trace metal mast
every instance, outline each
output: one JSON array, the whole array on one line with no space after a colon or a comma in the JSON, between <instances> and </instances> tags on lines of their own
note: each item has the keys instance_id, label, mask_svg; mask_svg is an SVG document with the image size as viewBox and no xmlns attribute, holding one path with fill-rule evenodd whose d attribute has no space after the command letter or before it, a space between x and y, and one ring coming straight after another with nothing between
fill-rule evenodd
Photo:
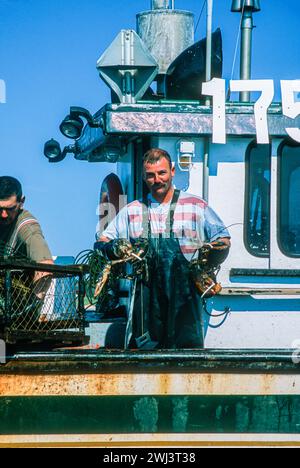
<instances>
[{"instance_id":1,"label":"metal mast","mask_svg":"<svg viewBox=\"0 0 300 468\"><path fill-rule=\"evenodd\" d=\"M242 14L241 27L240 71L240 79L245 80L251 79L251 68L252 46L252 32L254 27L253 22L253 13L260 11L260 0L233 0L231 10L233 12L238 12ZM250 92L241 92L240 95L240 102L250 102Z\"/></svg>"}]
</instances>

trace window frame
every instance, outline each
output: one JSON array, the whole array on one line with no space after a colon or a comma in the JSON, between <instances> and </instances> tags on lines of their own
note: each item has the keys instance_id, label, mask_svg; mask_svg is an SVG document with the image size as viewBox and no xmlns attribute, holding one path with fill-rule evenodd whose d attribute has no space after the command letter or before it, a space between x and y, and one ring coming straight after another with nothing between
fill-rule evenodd
<instances>
[{"instance_id":1,"label":"window frame","mask_svg":"<svg viewBox=\"0 0 300 468\"><path fill-rule=\"evenodd\" d=\"M300 145L288 138L285 138L278 147L277 154L278 161L277 172L277 189L278 193L277 202L277 241L280 252L286 257L296 259L300 258L300 254L293 254L287 251L284 246L282 241L281 228L282 198L281 200L282 190L282 177L283 169L282 171L283 163L283 152L285 147L295 148L299 148L299 155L300 153Z\"/></svg>"},{"instance_id":2,"label":"window frame","mask_svg":"<svg viewBox=\"0 0 300 468\"><path fill-rule=\"evenodd\" d=\"M263 145L258 144L256 140L252 140L249 144L246 150L245 157L245 187L244 210L244 227L243 231L244 243L246 250L253 256L257 258L270 258L271 252L271 226L269 230L269 251L265 253L254 251L250 246L249 240L250 214L250 178L251 154L252 150L260 146L264 146L269 148L269 166L270 174L269 197L269 221L271 225L271 189L272 179L271 181L272 173L272 141L269 142L269 144Z\"/></svg>"}]
</instances>

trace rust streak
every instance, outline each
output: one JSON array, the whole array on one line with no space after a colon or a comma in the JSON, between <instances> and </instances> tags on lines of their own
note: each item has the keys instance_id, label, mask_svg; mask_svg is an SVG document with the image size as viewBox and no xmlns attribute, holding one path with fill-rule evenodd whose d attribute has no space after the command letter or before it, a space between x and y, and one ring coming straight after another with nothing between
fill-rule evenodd
<instances>
[{"instance_id":1,"label":"rust streak","mask_svg":"<svg viewBox=\"0 0 300 468\"><path fill-rule=\"evenodd\" d=\"M176 373L156 374L112 374L46 375L21 375L17 374L5 375L0 375L0 396L37 396L96 395L100 396L127 395L238 395L265 395L298 394L300 386L300 375L261 374L199 373L182 374Z\"/></svg>"}]
</instances>

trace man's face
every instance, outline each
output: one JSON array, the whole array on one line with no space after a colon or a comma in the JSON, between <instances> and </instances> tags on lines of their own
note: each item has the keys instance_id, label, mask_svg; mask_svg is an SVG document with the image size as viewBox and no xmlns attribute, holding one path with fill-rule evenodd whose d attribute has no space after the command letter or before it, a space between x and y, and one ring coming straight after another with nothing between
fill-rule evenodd
<instances>
[{"instance_id":1,"label":"man's face","mask_svg":"<svg viewBox=\"0 0 300 468\"><path fill-rule=\"evenodd\" d=\"M7 199L1 200L0 201L0 227L3 226L7 226L13 223L17 217L19 213L24 200L23 198L19 203L17 199L16 195L14 195Z\"/></svg>"},{"instance_id":2,"label":"man's face","mask_svg":"<svg viewBox=\"0 0 300 468\"><path fill-rule=\"evenodd\" d=\"M170 189L172 185L172 181L175 174L175 167L170 168L169 161L163 157L162 159L153 164L147 163L144 164L143 172L144 180L147 186L151 193L155 198L163 200L166 195Z\"/></svg>"}]
</instances>

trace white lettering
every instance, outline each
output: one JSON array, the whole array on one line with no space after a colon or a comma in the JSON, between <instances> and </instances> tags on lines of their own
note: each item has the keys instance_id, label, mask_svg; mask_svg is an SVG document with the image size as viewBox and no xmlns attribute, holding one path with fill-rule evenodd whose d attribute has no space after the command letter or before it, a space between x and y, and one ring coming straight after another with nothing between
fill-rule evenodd
<instances>
[{"instance_id":1,"label":"white lettering","mask_svg":"<svg viewBox=\"0 0 300 468\"><path fill-rule=\"evenodd\" d=\"M230 90L233 92L241 92L245 91L254 92L261 92L260 96L254 104L254 110L255 124L258 144L269 144L268 111L274 97L274 80L230 80ZM206 82L202 84L202 94L213 97L213 103L212 110L213 114L212 143L226 144L226 98L225 94L226 82L224 79L213 78L210 82ZM300 116L300 80L281 80L282 106L282 111L284 116L294 119ZM300 128L292 127L285 128L287 134L296 142L300 143Z\"/></svg>"},{"instance_id":2,"label":"white lettering","mask_svg":"<svg viewBox=\"0 0 300 468\"><path fill-rule=\"evenodd\" d=\"M261 91L261 96L257 101L254 106L254 112L256 128L257 138L257 144L269 144L269 137L267 115L267 111L272 102L274 95L274 84L273 80L230 80L230 87L231 91L243 92L244 91Z\"/></svg>"},{"instance_id":3,"label":"white lettering","mask_svg":"<svg viewBox=\"0 0 300 468\"><path fill-rule=\"evenodd\" d=\"M156 463L162 463L166 464L167 462L168 454L166 453L154 453L154 458Z\"/></svg>"},{"instance_id":4,"label":"white lettering","mask_svg":"<svg viewBox=\"0 0 300 468\"><path fill-rule=\"evenodd\" d=\"M0 103L5 104L6 102L6 85L4 80L0 79Z\"/></svg>"},{"instance_id":5,"label":"white lettering","mask_svg":"<svg viewBox=\"0 0 300 468\"><path fill-rule=\"evenodd\" d=\"M300 91L300 80L281 80L282 105L283 115L295 119L300 113L300 102L296 102L296 93ZM300 143L300 128L295 128L287 127L286 130L287 134L294 140Z\"/></svg>"},{"instance_id":6,"label":"white lettering","mask_svg":"<svg viewBox=\"0 0 300 468\"><path fill-rule=\"evenodd\" d=\"M108 454L104 455L103 460L104 463L124 463L133 466L135 465L137 461L138 455L128 455L120 454L122 455L113 454L113 452L110 452L109 456Z\"/></svg>"},{"instance_id":7,"label":"white lettering","mask_svg":"<svg viewBox=\"0 0 300 468\"><path fill-rule=\"evenodd\" d=\"M5 364L6 362L6 343L2 340L0 340L0 364Z\"/></svg>"},{"instance_id":8,"label":"white lettering","mask_svg":"<svg viewBox=\"0 0 300 468\"><path fill-rule=\"evenodd\" d=\"M213 97L213 130L212 141L213 143L224 144L226 143L226 128L225 95L225 89L226 83L224 79L213 78L210 82L206 82L202 84L202 94L208 95Z\"/></svg>"},{"instance_id":9,"label":"white lettering","mask_svg":"<svg viewBox=\"0 0 300 468\"><path fill-rule=\"evenodd\" d=\"M298 339L296 340L294 340L291 347L294 349L292 356L292 362L295 364L299 364L300 362L300 340Z\"/></svg>"}]
</instances>

